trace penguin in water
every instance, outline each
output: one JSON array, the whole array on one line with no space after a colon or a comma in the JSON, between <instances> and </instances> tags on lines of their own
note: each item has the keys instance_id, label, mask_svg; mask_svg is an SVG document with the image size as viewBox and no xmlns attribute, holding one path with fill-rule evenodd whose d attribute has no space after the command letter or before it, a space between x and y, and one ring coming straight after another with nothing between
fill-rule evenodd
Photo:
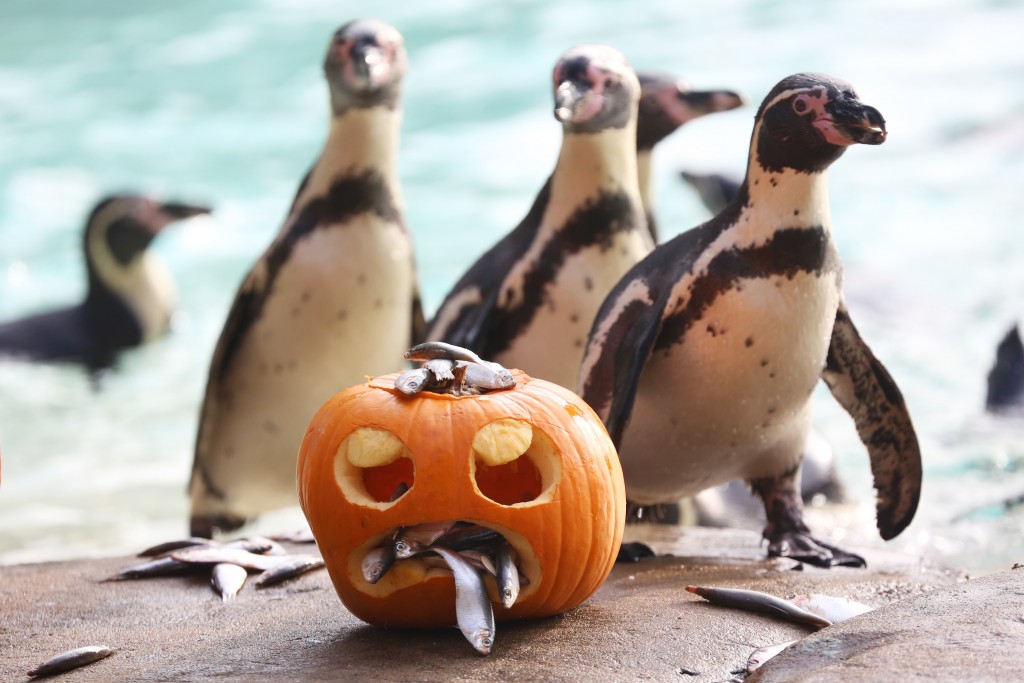
<instances>
[{"instance_id":1,"label":"penguin in water","mask_svg":"<svg viewBox=\"0 0 1024 683\"><path fill-rule=\"evenodd\" d=\"M745 98L736 92L729 90L693 90L687 82L663 74L651 72L637 72L641 90L638 113L637 136L637 163L640 191L649 229L655 243L659 242L656 223L653 213L652 153L655 146L687 122L708 114L728 111L745 104Z\"/></svg>"},{"instance_id":2,"label":"penguin in water","mask_svg":"<svg viewBox=\"0 0 1024 683\"><path fill-rule=\"evenodd\" d=\"M863 566L864 560L814 537L804 522L799 488L801 453L809 430L812 390L820 377L851 416L869 452L877 493L877 524L883 538L892 539L910 523L916 510L921 486L921 454L911 421L898 387L858 334L842 300L839 257L832 238L825 171L852 143L881 144L887 134L879 111L860 102L851 85L825 75L804 73L784 78L769 93L757 112L751 141L747 175L736 199L714 219L665 243L636 265L616 286L601 307L590 334L578 391L603 419L620 453L628 497L633 507L671 502L734 479L745 479L762 500L768 522L763 532L770 556L786 556L819 566Z\"/></svg>"},{"instance_id":3,"label":"penguin in water","mask_svg":"<svg viewBox=\"0 0 1024 683\"><path fill-rule=\"evenodd\" d=\"M174 281L166 267L149 249L154 238L170 223L211 212L205 207L175 202L163 202L139 195L123 194L105 197L94 207L87 220L83 243L88 283L85 300L76 305L0 324L0 355L32 361L79 363L94 374L113 366L119 351L151 341L168 332L176 303Z\"/></svg>"},{"instance_id":4,"label":"penguin in water","mask_svg":"<svg viewBox=\"0 0 1024 683\"><path fill-rule=\"evenodd\" d=\"M332 111L329 132L322 153L302 182L281 231L251 269L238 292L214 352L200 417L190 489L192 535L210 537L215 528L227 531L264 512L297 504L295 485L296 454L309 421L317 409L337 391L363 381L366 375L389 373L405 351L422 336L424 324L416 279L412 243L405 224L397 161L401 117L400 90L408 64L403 38L395 28L376 20L356 20L340 28L330 40L324 64Z\"/></svg>"},{"instance_id":5,"label":"penguin in water","mask_svg":"<svg viewBox=\"0 0 1024 683\"><path fill-rule=\"evenodd\" d=\"M471 349L481 356L570 388L575 386L587 332L600 303L622 275L654 247L645 220L637 177L636 130L640 87L636 74L619 51L605 45L580 45L565 52L553 68L554 114L564 130L557 164L522 222L475 262L442 302L427 333L427 338Z\"/></svg>"},{"instance_id":6,"label":"penguin in water","mask_svg":"<svg viewBox=\"0 0 1024 683\"><path fill-rule=\"evenodd\" d=\"M1021 339L1018 325L1014 324L997 346L995 362L987 377L986 411L997 414L1005 414L1024 409L1024 344Z\"/></svg>"}]
</instances>

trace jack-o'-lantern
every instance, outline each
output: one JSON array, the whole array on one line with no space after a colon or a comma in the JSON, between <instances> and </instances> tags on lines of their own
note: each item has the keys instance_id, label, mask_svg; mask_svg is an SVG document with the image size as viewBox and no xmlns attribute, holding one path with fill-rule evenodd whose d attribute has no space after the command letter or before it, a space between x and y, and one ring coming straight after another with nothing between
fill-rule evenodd
<instances>
[{"instance_id":1,"label":"jack-o'-lantern","mask_svg":"<svg viewBox=\"0 0 1024 683\"><path fill-rule=\"evenodd\" d=\"M594 593L612 569L622 537L625 514L624 486L617 454L600 419L577 395L559 386L512 370L515 387L476 395L455 395L423 391L409 398L395 387L399 373L382 376L340 392L319 410L307 430L298 459L298 496L341 600L354 615L372 624L405 627L436 627L456 624L453 574L429 552L395 562L375 583L367 580L362 569L369 553L390 543L402 529L457 526L495 531L514 549L523 583L513 604L504 607L494 577L482 572L497 620L553 616L577 605Z\"/></svg>"}]
</instances>

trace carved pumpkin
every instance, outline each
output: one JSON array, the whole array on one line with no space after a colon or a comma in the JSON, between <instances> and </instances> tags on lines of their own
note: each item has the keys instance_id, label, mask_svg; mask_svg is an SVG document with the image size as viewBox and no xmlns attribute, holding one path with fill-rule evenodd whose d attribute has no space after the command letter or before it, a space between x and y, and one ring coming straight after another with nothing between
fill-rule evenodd
<instances>
[{"instance_id":1,"label":"carved pumpkin","mask_svg":"<svg viewBox=\"0 0 1024 683\"><path fill-rule=\"evenodd\" d=\"M529 580L510 609L501 606L493 576L484 577L497 620L553 616L579 604L597 589L612 569L621 540L625 514L624 484L616 452L599 418L578 396L561 387L514 370L515 388L464 397L425 391L409 399L393 386L398 374L383 376L341 392L321 407L307 430L298 458L298 496L341 600L354 615L372 624L406 627L436 627L456 624L454 581L447 569L416 558L398 561L373 585L364 579L360 564L368 552L393 536L398 528L431 522L466 521L500 532L519 554L521 574Z\"/></svg>"}]
</instances>

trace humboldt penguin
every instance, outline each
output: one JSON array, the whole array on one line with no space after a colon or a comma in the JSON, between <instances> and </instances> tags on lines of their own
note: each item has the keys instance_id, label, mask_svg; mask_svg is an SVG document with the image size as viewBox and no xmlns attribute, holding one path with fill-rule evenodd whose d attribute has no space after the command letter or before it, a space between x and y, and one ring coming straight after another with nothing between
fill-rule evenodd
<instances>
[{"instance_id":1,"label":"humboldt penguin","mask_svg":"<svg viewBox=\"0 0 1024 683\"><path fill-rule=\"evenodd\" d=\"M995 414L1014 412L1024 408L1024 350L1018 325L1014 324L997 346L995 362L987 377L986 410Z\"/></svg>"},{"instance_id":2,"label":"humboldt penguin","mask_svg":"<svg viewBox=\"0 0 1024 683\"><path fill-rule=\"evenodd\" d=\"M893 538L909 524L916 510L922 481L919 444L899 389L859 335L844 304L840 284L840 262L832 236L826 171L852 143L881 144L886 136L884 120L877 110L860 102L851 85L822 74L801 73L783 79L770 91L756 113L745 180L735 201L713 219L664 243L638 264L613 288L594 322L581 371L580 393L604 420L622 461L628 499L634 507L671 502L734 479L745 479L763 502L768 522L763 531L770 556L786 556L817 565L864 565L863 559L814 537L804 522L799 489L801 454L809 430L812 392L820 377L852 418L869 454L877 493L877 524L883 539Z\"/></svg>"},{"instance_id":3,"label":"humboldt penguin","mask_svg":"<svg viewBox=\"0 0 1024 683\"><path fill-rule=\"evenodd\" d=\"M149 248L155 237L170 223L210 212L209 208L176 202L164 202L133 194L123 194L105 197L92 210L87 220L83 243L87 277L87 293L84 301L75 305L0 324L0 355L35 361L77 362L93 373L112 367L119 351L151 341L168 332L176 303L174 280L166 267Z\"/></svg>"},{"instance_id":4,"label":"humboldt penguin","mask_svg":"<svg viewBox=\"0 0 1024 683\"><path fill-rule=\"evenodd\" d=\"M693 90L687 82L663 74L650 72L638 72L641 89L638 112L637 135L637 165L640 190L649 230L655 243L659 241L653 210L652 155L655 146L685 123L707 114L731 110L745 104L745 97L731 90Z\"/></svg>"},{"instance_id":5,"label":"humboldt penguin","mask_svg":"<svg viewBox=\"0 0 1024 683\"><path fill-rule=\"evenodd\" d=\"M564 132L555 168L521 223L475 262L444 299L429 328L426 338L468 348L485 358L571 388L575 386L587 332L601 301L619 278L654 247L643 213L636 168L636 121L640 87L635 73L620 52L605 45L581 45L564 52L553 69L554 113Z\"/></svg>"},{"instance_id":6,"label":"humboldt penguin","mask_svg":"<svg viewBox=\"0 0 1024 683\"><path fill-rule=\"evenodd\" d=\"M405 224L397 164L401 112L400 91L408 63L403 38L395 28L376 20L357 20L343 26L330 39L323 67L330 95L331 117L326 141L320 156L302 182L280 232L248 273L235 299L215 349L200 417L190 489L192 536L210 536L215 529L230 530L264 512L296 504L295 473L297 452L306 427L316 410L335 393L372 375L393 371L407 349L422 336L424 326L415 273L412 243Z\"/></svg>"}]
</instances>

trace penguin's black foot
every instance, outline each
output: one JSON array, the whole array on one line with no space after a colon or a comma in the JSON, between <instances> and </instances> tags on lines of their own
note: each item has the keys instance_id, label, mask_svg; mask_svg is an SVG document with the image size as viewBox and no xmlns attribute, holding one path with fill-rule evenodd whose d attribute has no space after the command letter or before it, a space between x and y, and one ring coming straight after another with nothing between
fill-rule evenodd
<instances>
[{"instance_id":1,"label":"penguin's black foot","mask_svg":"<svg viewBox=\"0 0 1024 683\"><path fill-rule=\"evenodd\" d=\"M845 566L862 568L867 566L863 558L820 540L805 532L794 530L775 534L773 538L769 539L768 557L787 557L811 565L826 568L837 566Z\"/></svg>"},{"instance_id":2,"label":"penguin's black foot","mask_svg":"<svg viewBox=\"0 0 1024 683\"><path fill-rule=\"evenodd\" d=\"M616 562L637 562L646 558L656 556L655 551L649 546L641 542L629 542L622 543L617 555Z\"/></svg>"}]
</instances>

